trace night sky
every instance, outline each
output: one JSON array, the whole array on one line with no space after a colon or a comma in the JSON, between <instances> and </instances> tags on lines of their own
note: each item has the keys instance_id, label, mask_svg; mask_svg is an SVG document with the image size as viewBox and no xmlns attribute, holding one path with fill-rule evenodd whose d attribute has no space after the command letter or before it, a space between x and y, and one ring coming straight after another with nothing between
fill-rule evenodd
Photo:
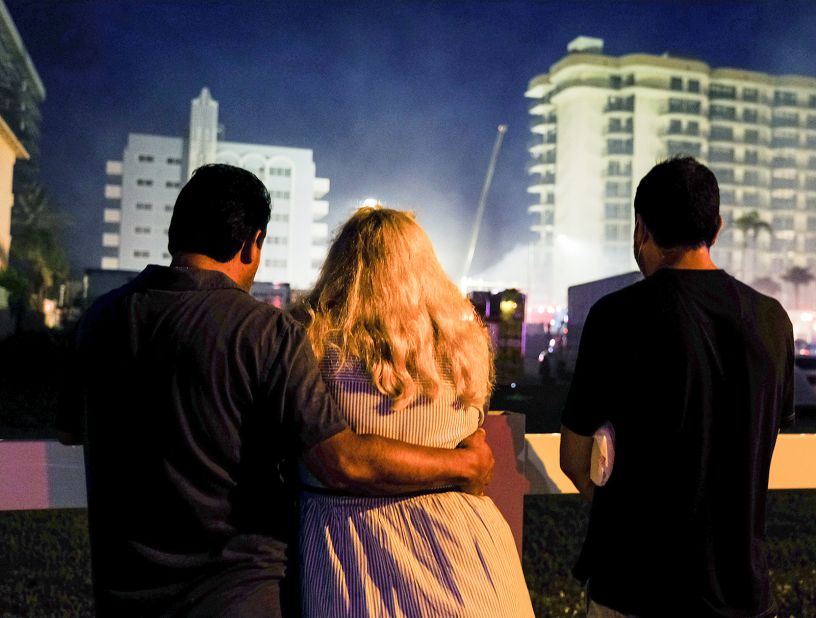
<instances>
[{"instance_id":1,"label":"night sky","mask_svg":"<svg viewBox=\"0 0 816 618\"><path fill-rule=\"evenodd\" d=\"M66 241L75 272L100 265L105 160L120 159L129 131L186 137L190 101L206 85L218 102L228 140L313 148L318 175L331 178L329 225L333 229L362 198L377 197L391 207L413 209L429 233L448 272L459 275L498 123L508 124L472 272L476 273L533 237L527 208L535 199L526 193L529 131L528 101L523 96L528 81L565 55L567 43L578 35L602 37L608 54L672 52L706 61L711 66L816 76L816 2L619 2L473 1L415 2L242 1L4 0L47 89L42 128L42 176L55 204L67 216Z\"/></svg>"}]
</instances>

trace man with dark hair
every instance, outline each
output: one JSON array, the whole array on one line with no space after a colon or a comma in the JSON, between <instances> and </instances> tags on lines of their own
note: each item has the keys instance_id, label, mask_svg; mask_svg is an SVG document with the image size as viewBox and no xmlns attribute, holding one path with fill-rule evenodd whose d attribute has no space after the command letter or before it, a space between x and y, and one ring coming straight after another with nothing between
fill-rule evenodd
<instances>
[{"instance_id":1,"label":"man with dark hair","mask_svg":"<svg viewBox=\"0 0 816 618\"><path fill-rule=\"evenodd\" d=\"M60 412L57 425L64 443L85 443L92 561L97 615L114 617L145 616L226 617L297 616L298 590L281 586L287 573L287 550L296 523L291 488L284 482L290 467L300 456L325 485L351 493L401 494L449 485L480 494L492 473L492 457L481 429L456 450L426 448L350 431L326 390L303 329L285 314L253 299L248 293L257 269L270 209L268 192L252 173L224 164L200 167L179 194L169 233L171 267L148 266L133 282L100 298L87 312L78 330L75 386Z\"/></svg>"},{"instance_id":2,"label":"man with dark hair","mask_svg":"<svg viewBox=\"0 0 816 618\"><path fill-rule=\"evenodd\" d=\"M709 169L686 156L659 163L640 181L635 198L634 254L645 280L602 298L592 308L584 325L575 373L562 418L561 467L583 495L592 500L589 529L574 575L588 584L589 616L692 617L773 617L775 608L769 585L764 538L766 493L772 453L780 426L793 421L793 344L791 323L780 303L751 289L715 266L709 253L721 226L717 181ZM607 421L613 426L616 441L614 467L606 485L595 487L589 477L594 433Z\"/></svg>"}]
</instances>

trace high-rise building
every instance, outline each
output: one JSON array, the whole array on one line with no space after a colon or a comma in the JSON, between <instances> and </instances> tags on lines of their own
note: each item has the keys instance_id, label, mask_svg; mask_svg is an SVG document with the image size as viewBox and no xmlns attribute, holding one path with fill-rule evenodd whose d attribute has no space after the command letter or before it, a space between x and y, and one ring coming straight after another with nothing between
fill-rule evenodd
<instances>
[{"instance_id":1,"label":"high-rise building","mask_svg":"<svg viewBox=\"0 0 816 618\"><path fill-rule=\"evenodd\" d=\"M140 270L150 263L167 264L170 260L167 245L167 234L175 200L181 187L197 167L209 163L225 163L241 167L254 173L265 183L272 199L272 212L261 261L256 280L263 282L287 282L294 288L307 288L312 284L325 256L328 227L322 220L328 213L328 202L322 199L329 190L329 179L316 176L312 150L226 141L220 138L218 119L218 104L205 87L198 98L192 99L189 134L187 138L130 133L121 161L107 161L108 182L104 195L118 204L104 210L103 258L102 269Z\"/></svg>"},{"instance_id":2,"label":"high-rise building","mask_svg":"<svg viewBox=\"0 0 816 618\"><path fill-rule=\"evenodd\" d=\"M633 270L636 266L632 256L633 199L637 182L656 162L674 154L690 154L708 165L718 178L724 227L714 251L717 263L749 282L761 276L775 276L792 266L816 267L816 78L768 74L729 68L712 68L702 61L669 55L634 54L614 57L603 54L603 39L580 36L568 44L568 54L530 82L526 94L531 100L532 132L529 192L537 198L528 210L537 217L532 229L539 233L535 269L541 289L532 293L559 303L566 298L567 286ZM740 229L734 222L754 211L771 227L772 234Z\"/></svg>"},{"instance_id":3,"label":"high-rise building","mask_svg":"<svg viewBox=\"0 0 816 618\"><path fill-rule=\"evenodd\" d=\"M39 107L45 98L45 89L24 44L4 3L0 0L0 114L30 157L19 161L14 170L14 185L18 188L38 182L40 151L40 131L41 117Z\"/></svg>"}]
</instances>

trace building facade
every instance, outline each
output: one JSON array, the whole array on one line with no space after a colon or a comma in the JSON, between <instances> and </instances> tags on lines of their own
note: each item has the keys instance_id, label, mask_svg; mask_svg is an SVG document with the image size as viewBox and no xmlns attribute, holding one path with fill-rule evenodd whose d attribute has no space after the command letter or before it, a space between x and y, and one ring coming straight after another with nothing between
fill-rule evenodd
<instances>
[{"instance_id":1,"label":"building facade","mask_svg":"<svg viewBox=\"0 0 816 618\"><path fill-rule=\"evenodd\" d=\"M13 203L13 170L18 159L24 161L28 159L28 153L5 121L0 115L0 271L7 266L11 240L11 214Z\"/></svg>"},{"instance_id":2,"label":"building facade","mask_svg":"<svg viewBox=\"0 0 816 618\"><path fill-rule=\"evenodd\" d=\"M29 157L18 162L14 170L14 184L19 189L37 182L39 176L41 115L39 107L46 97L45 89L4 2L0 0L0 115L22 145Z\"/></svg>"},{"instance_id":3,"label":"building facade","mask_svg":"<svg viewBox=\"0 0 816 618\"><path fill-rule=\"evenodd\" d=\"M329 228L323 220L328 212L328 202L322 199L329 192L329 179L317 177L312 150L306 149L232 142L219 139L218 104L205 87L199 96L192 101L188 138L130 134L121 161L107 161L108 183L105 188L105 196L116 204L104 210L103 256L102 269L140 270L150 263L168 264L167 234L175 200L181 187L197 167L209 163L225 163L241 167L254 173L265 183L272 200L272 212L260 265L256 280L263 282L285 282L297 289L311 287L325 256Z\"/></svg>"},{"instance_id":4,"label":"building facade","mask_svg":"<svg viewBox=\"0 0 816 618\"><path fill-rule=\"evenodd\" d=\"M526 94L531 101L530 184L527 191L536 197L528 211L536 217L532 228L539 236L536 251L537 295L562 303L569 286L636 269L632 255L633 199L638 181L656 162L674 154L690 154L708 165L719 179L724 227L714 253L719 264L748 282L767 276L777 276L792 265L816 268L816 79L802 76L778 76L734 69L715 69L700 61L667 55L634 54L617 57L604 55L602 39L579 37L568 45L568 55L530 81ZM773 232L739 228L742 217L755 211Z\"/></svg>"}]
</instances>

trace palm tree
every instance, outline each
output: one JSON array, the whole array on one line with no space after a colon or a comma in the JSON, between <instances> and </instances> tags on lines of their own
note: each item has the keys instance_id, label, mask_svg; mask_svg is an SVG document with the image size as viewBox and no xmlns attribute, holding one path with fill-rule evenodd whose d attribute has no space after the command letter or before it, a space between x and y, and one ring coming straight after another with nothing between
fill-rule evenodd
<instances>
[{"instance_id":1,"label":"palm tree","mask_svg":"<svg viewBox=\"0 0 816 618\"><path fill-rule=\"evenodd\" d=\"M58 240L58 229L62 223L60 217L54 213L47 195L40 185L30 185L25 187L17 194L12 214L12 239L9 255L9 264L18 273L26 279L31 292L28 304L41 311L42 303L48 293L60 279L66 279L69 273L67 257Z\"/></svg>"},{"instance_id":2,"label":"palm tree","mask_svg":"<svg viewBox=\"0 0 816 618\"><path fill-rule=\"evenodd\" d=\"M809 284L816 278L808 268L797 266L791 266L788 270L781 275L782 279L792 284L794 289L794 300L795 308L799 309L799 290L801 286Z\"/></svg>"},{"instance_id":3,"label":"palm tree","mask_svg":"<svg viewBox=\"0 0 816 618\"><path fill-rule=\"evenodd\" d=\"M751 285L758 290L770 296L775 297L781 292L781 286L777 281L770 277L764 276L765 277L760 277L754 280Z\"/></svg>"},{"instance_id":4,"label":"palm tree","mask_svg":"<svg viewBox=\"0 0 816 618\"><path fill-rule=\"evenodd\" d=\"M756 244L757 238L760 232L766 232L771 238L773 235L773 230L771 225L767 222L761 219L758 212L755 210L744 214L733 221L733 225L742 232L742 251L741 262L742 280L748 280L746 257L749 243L749 237L751 241L753 267L754 275L756 270Z\"/></svg>"}]
</instances>

